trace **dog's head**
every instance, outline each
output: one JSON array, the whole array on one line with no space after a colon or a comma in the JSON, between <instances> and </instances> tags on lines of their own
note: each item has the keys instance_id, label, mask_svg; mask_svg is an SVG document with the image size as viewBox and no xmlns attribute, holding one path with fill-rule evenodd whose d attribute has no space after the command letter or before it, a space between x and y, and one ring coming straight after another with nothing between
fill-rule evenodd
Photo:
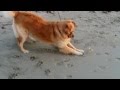
<instances>
[{"instance_id":1,"label":"dog's head","mask_svg":"<svg viewBox=\"0 0 120 90\"><path fill-rule=\"evenodd\" d=\"M66 22L63 30L64 30L64 32L67 36L69 38L73 38L74 36L75 29L77 26L75 22L71 20L70 20Z\"/></svg>"}]
</instances>

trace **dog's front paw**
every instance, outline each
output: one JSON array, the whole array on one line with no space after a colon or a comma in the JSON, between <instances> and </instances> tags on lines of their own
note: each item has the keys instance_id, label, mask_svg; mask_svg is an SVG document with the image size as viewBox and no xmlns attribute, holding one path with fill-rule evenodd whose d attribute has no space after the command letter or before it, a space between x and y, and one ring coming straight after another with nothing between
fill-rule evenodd
<instances>
[{"instance_id":1,"label":"dog's front paw","mask_svg":"<svg viewBox=\"0 0 120 90\"><path fill-rule=\"evenodd\" d=\"M85 53L84 52L86 51L78 49L76 50L79 52Z\"/></svg>"},{"instance_id":2,"label":"dog's front paw","mask_svg":"<svg viewBox=\"0 0 120 90\"><path fill-rule=\"evenodd\" d=\"M82 52L76 52L75 55L83 56L84 54L83 50Z\"/></svg>"}]
</instances>

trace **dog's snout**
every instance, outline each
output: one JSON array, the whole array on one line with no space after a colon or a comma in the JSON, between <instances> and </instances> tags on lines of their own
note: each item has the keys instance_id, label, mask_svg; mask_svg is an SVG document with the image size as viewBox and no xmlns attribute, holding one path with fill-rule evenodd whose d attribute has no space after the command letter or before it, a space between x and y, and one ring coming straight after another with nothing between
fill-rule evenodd
<instances>
[{"instance_id":1,"label":"dog's snout","mask_svg":"<svg viewBox=\"0 0 120 90\"><path fill-rule=\"evenodd\" d=\"M68 37L70 38L74 38L74 33L70 33Z\"/></svg>"},{"instance_id":2,"label":"dog's snout","mask_svg":"<svg viewBox=\"0 0 120 90\"><path fill-rule=\"evenodd\" d=\"M73 33L72 38L74 38L74 34Z\"/></svg>"}]
</instances>

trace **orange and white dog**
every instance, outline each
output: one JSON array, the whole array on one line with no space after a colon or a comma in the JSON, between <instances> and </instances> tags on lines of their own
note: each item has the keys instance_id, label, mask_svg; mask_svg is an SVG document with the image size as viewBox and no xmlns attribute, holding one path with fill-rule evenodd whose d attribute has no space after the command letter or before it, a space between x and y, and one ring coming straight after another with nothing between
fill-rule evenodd
<instances>
[{"instance_id":1,"label":"orange and white dog","mask_svg":"<svg viewBox=\"0 0 120 90\"><path fill-rule=\"evenodd\" d=\"M74 21L73 20L57 21L50 21L46 20L40 16L35 13L31 12L17 11L9 11L9 15L12 16L13 20L13 30L17 39L18 43L18 45L23 53L29 53L29 51L24 48L24 44L28 39L29 38L36 41L42 41L48 44L53 45L58 48L61 53L67 54L82 55L84 54L84 50L80 50L76 48L72 45L70 41L74 36L75 29L76 25Z\"/></svg>"}]
</instances>

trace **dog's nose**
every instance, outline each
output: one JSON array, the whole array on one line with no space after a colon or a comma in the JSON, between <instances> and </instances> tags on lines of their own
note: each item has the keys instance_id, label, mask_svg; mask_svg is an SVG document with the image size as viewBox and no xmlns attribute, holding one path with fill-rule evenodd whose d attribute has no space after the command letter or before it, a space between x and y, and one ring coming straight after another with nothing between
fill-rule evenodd
<instances>
[{"instance_id":1,"label":"dog's nose","mask_svg":"<svg viewBox=\"0 0 120 90\"><path fill-rule=\"evenodd\" d=\"M74 34L72 34L71 33L70 38L74 38Z\"/></svg>"},{"instance_id":2,"label":"dog's nose","mask_svg":"<svg viewBox=\"0 0 120 90\"><path fill-rule=\"evenodd\" d=\"M74 35L72 33L72 38L74 38Z\"/></svg>"},{"instance_id":3,"label":"dog's nose","mask_svg":"<svg viewBox=\"0 0 120 90\"><path fill-rule=\"evenodd\" d=\"M69 35L67 36L70 38L74 38L74 34L72 33Z\"/></svg>"}]
</instances>

